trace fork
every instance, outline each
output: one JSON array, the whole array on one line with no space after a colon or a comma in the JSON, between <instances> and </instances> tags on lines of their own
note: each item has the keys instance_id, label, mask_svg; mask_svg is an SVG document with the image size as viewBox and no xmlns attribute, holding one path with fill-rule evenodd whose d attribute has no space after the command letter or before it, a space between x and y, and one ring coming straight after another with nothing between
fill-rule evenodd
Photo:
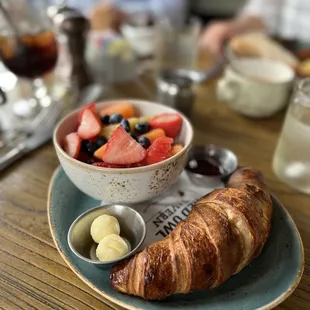
<instances>
[{"instance_id":1,"label":"fork","mask_svg":"<svg viewBox=\"0 0 310 310\"><path fill-rule=\"evenodd\" d=\"M56 105L52 105L49 107L45 108L34 118L32 122L27 124L23 124L7 133L3 132L1 135L1 127L0 130L0 149L7 147L11 148L15 146L31 136L36 130L48 122L50 118L53 119L53 115L58 113L57 109L62 109Z\"/></svg>"},{"instance_id":2,"label":"fork","mask_svg":"<svg viewBox=\"0 0 310 310\"><path fill-rule=\"evenodd\" d=\"M37 127L33 134L26 140L21 142L7 153L0 158L0 171L4 169L19 159L24 155L42 145L51 139L54 127L61 113L61 109L55 107L48 110L44 115L44 117L41 117Z\"/></svg>"}]
</instances>

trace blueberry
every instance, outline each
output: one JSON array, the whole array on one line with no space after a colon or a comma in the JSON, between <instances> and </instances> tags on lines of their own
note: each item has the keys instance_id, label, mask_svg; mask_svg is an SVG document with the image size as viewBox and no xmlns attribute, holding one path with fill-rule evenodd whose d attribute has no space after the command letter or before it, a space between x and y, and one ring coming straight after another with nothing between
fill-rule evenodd
<instances>
[{"instance_id":1,"label":"blueberry","mask_svg":"<svg viewBox=\"0 0 310 310\"><path fill-rule=\"evenodd\" d=\"M94 158L90 158L88 159L87 160L87 164L92 164L96 161L95 160Z\"/></svg>"},{"instance_id":2,"label":"blueberry","mask_svg":"<svg viewBox=\"0 0 310 310\"><path fill-rule=\"evenodd\" d=\"M87 140L82 140L81 145L81 151L83 152L87 152L87 144L90 142Z\"/></svg>"},{"instance_id":3,"label":"blueberry","mask_svg":"<svg viewBox=\"0 0 310 310\"><path fill-rule=\"evenodd\" d=\"M98 149L98 147L96 143L88 141L86 145L86 152L91 155Z\"/></svg>"},{"instance_id":4,"label":"blueberry","mask_svg":"<svg viewBox=\"0 0 310 310\"><path fill-rule=\"evenodd\" d=\"M105 144L107 143L107 139L103 136L99 136L96 141L97 147L99 148Z\"/></svg>"},{"instance_id":5,"label":"blueberry","mask_svg":"<svg viewBox=\"0 0 310 310\"><path fill-rule=\"evenodd\" d=\"M142 147L147 148L151 145L151 144L150 140L146 137L145 136L141 136L138 138L138 142Z\"/></svg>"},{"instance_id":6,"label":"blueberry","mask_svg":"<svg viewBox=\"0 0 310 310\"><path fill-rule=\"evenodd\" d=\"M139 133L139 134L143 134L148 132L150 130L150 126L148 122L141 122L135 125L135 131Z\"/></svg>"},{"instance_id":7,"label":"blueberry","mask_svg":"<svg viewBox=\"0 0 310 310\"><path fill-rule=\"evenodd\" d=\"M103 115L101 118L101 120L102 124L107 125L111 124L110 123L110 116L108 115Z\"/></svg>"},{"instance_id":8,"label":"blueberry","mask_svg":"<svg viewBox=\"0 0 310 310\"><path fill-rule=\"evenodd\" d=\"M116 124L120 123L123 118L121 114L111 114L110 117L110 124Z\"/></svg>"},{"instance_id":9,"label":"blueberry","mask_svg":"<svg viewBox=\"0 0 310 310\"><path fill-rule=\"evenodd\" d=\"M120 123L122 127L123 127L126 132L130 132L130 124L128 120L126 119L122 119L121 123Z\"/></svg>"},{"instance_id":10,"label":"blueberry","mask_svg":"<svg viewBox=\"0 0 310 310\"><path fill-rule=\"evenodd\" d=\"M136 134L131 132L129 134L134 140L138 141L138 138Z\"/></svg>"}]
</instances>

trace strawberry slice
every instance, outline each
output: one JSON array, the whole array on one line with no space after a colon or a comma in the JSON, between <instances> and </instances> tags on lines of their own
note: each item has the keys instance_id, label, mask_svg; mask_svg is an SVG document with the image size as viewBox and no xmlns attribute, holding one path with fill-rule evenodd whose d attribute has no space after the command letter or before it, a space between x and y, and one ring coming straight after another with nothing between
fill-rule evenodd
<instances>
[{"instance_id":1,"label":"strawberry slice","mask_svg":"<svg viewBox=\"0 0 310 310\"><path fill-rule=\"evenodd\" d=\"M74 158L76 158L80 155L79 154L81 147L81 139L77 133L75 132L68 134L64 139L64 149L67 154Z\"/></svg>"},{"instance_id":2,"label":"strawberry slice","mask_svg":"<svg viewBox=\"0 0 310 310\"><path fill-rule=\"evenodd\" d=\"M144 162L148 165L154 164L162 161L170 157L170 153L172 146L173 140L172 138L164 137L159 137L154 141L148 149L147 151L147 155Z\"/></svg>"},{"instance_id":3,"label":"strawberry slice","mask_svg":"<svg viewBox=\"0 0 310 310\"><path fill-rule=\"evenodd\" d=\"M93 138L98 135L101 131L102 129L102 125L100 120L98 116L93 112L89 109L85 109L83 112L80 125L79 126L77 132L79 136L83 139L89 139Z\"/></svg>"},{"instance_id":4,"label":"strawberry slice","mask_svg":"<svg viewBox=\"0 0 310 310\"><path fill-rule=\"evenodd\" d=\"M112 135L109 140L107 144L104 152L102 156L102 160L107 163L112 164L121 164L125 165L128 164L132 164L140 162L146 157L147 151L136 141L124 130L122 126L119 126Z\"/></svg>"},{"instance_id":5,"label":"strawberry slice","mask_svg":"<svg viewBox=\"0 0 310 310\"><path fill-rule=\"evenodd\" d=\"M160 128L164 130L166 135L169 137L174 138L178 135L181 129L182 123L182 119L180 115L176 113L164 113L156 116L151 119L150 124L152 128Z\"/></svg>"},{"instance_id":6,"label":"strawberry slice","mask_svg":"<svg viewBox=\"0 0 310 310\"><path fill-rule=\"evenodd\" d=\"M80 110L78 114L78 121L80 125L82 118L82 116L83 114L86 109L90 110L91 111L96 114L96 108L95 103L91 103L87 105Z\"/></svg>"}]
</instances>

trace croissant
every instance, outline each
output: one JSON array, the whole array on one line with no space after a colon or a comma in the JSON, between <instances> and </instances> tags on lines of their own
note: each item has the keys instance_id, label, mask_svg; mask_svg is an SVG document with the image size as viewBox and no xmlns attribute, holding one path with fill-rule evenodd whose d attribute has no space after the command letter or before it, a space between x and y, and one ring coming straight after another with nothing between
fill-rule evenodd
<instances>
[{"instance_id":1,"label":"croissant","mask_svg":"<svg viewBox=\"0 0 310 310\"><path fill-rule=\"evenodd\" d=\"M180 293L186 294L194 291L218 287L229 278L240 271L256 257L260 254L269 234L272 209L272 201L267 187L261 174L251 168L240 168L230 177L226 189L217 189L201 198L196 202L187 218L178 224L176 228L163 240L153 243L141 252L132 257L113 266L110 275L110 283L113 288L121 292L142 297L148 300L161 300L173 294Z\"/></svg>"}]
</instances>

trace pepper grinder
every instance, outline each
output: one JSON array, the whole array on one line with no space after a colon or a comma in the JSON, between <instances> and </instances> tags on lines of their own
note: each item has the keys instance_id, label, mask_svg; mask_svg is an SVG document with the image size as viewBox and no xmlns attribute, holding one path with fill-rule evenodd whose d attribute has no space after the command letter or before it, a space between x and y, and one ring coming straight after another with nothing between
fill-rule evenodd
<instances>
[{"instance_id":1,"label":"pepper grinder","mask_svg":"<svg viewBox=\"0 0 310 310\"><path fill-rule=\"evenodd\" d=\"M66 6L62 6L57 9L51 10L53 13L49 15L52 18L56 33L58 34L60 40L66 47L62 49L67 53L66 57L70 63L70 69L67 74L66 78L72 88L80 94L85 87L89 86L93 82L89 72L85 57L86 39L90 26L88 19L83 16L78 10Z\"/></svg>"}]
</instances>

